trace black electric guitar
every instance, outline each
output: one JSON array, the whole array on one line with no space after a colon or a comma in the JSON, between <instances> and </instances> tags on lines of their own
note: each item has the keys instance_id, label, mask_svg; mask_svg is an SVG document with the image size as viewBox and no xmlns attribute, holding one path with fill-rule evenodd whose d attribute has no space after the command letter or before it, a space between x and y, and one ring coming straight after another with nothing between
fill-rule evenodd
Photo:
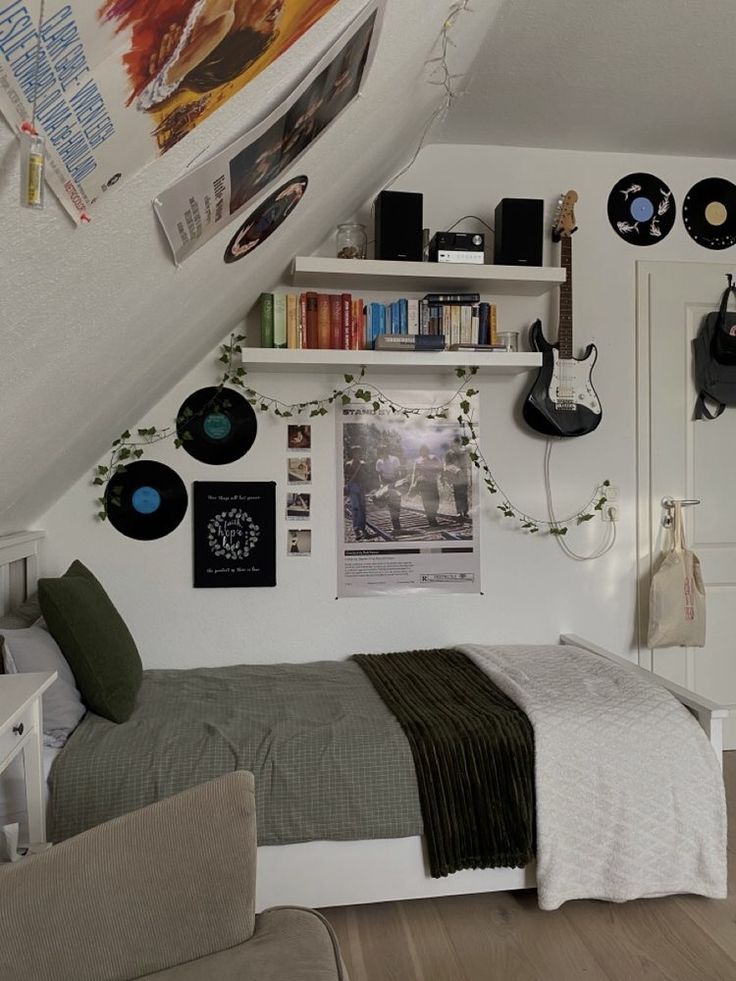
<instances>
[{"instance_id":1,"label":"black electric guitar","mask_svg":"<svg viewBox=\"0 0 736 981\"><path fill-rule=\"evenodd\" d=\"M602 408L592 383L592 370L597 358L597 350L594 344L587 345L583 358L577 360L573 355L572 282L572 235L576 230L574 206L579 196L572 189L562 199L554 222L553 241L561 241L561 260L566 272L566 281L560 288L558 343L553 346L545 339L540 319L530 327L529 341L533 349L543 354L543 364L527 395L523 408L525 422L535 431L549 436L574 437L586 435L596 429L602 419Z\"/></svg>"}]
</instances>

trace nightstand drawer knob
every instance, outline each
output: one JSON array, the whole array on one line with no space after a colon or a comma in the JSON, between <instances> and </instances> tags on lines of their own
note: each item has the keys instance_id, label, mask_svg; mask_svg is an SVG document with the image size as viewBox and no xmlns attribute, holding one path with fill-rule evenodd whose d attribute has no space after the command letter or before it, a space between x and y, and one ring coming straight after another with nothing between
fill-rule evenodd
<instances>
[{"instance_id":1,"label":"nightstand drawer knob","mask_svg":"<svg viewBox=\"0 0 736 981\"><path fill-rule=\"evenodd\" d=\"M17 724L19 725L13 726L12 731L13 733L19 735L17 736L22 736L24 731L24 724L22 723Z\"/></svg>"}]
</instances>

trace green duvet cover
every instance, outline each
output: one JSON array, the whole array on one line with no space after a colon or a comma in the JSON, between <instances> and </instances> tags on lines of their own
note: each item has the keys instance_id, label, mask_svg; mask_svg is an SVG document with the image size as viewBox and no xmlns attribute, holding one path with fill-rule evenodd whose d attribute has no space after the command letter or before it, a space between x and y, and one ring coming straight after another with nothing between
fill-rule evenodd
<instances>
[{"instance_id":1,"label":"green duvet cover","mask_svg":"<svg viewBox=\"0 0 736 981\"><path fill-rule=\"evenodd\" d=\"M56 759L50 776L49 836L56 843L95 825L235 769L247 769L255 774L259 845L280 844L320 839L347 840L421 835L423 828L411 750L403 731L357 663L327 661L303 664L249 665L207 669L146 671L133 714L126 723L116 724L89 713Z\"/></svg>"}]
</instances>

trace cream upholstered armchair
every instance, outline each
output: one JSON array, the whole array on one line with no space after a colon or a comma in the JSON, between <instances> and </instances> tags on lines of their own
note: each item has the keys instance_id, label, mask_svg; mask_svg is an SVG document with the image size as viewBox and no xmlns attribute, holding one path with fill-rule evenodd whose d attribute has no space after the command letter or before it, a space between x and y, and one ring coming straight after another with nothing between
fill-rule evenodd
<instances>
[{"instance_id":1,"label":"cream upholstered armchair","mask_svg":"<svg viewBox=\"0 0 736 981\"><path fill-rule=\"evenodd\" d=\"M127 981L155 976L156 981L347 981L334 934L325 920L314 911L280 906L255 915L256 834L253 775L240 770L98 826L39 855L0 867L0 978L7 981Z\"/></svg>"}]
</instances>

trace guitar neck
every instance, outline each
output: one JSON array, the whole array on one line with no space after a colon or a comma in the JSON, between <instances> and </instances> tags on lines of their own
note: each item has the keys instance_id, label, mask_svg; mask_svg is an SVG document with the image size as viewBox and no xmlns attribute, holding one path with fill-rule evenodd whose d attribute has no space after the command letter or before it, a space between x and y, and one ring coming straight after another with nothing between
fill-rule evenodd
<instances>
[{"instance_id":1,"label":"guitar neck","mask_svg":"<svg viewBox=\"0 0 736 981\"><path fill-rule=\"evenodd\" d=\"M572 304L572 239L570 235L561 237L561 257L562 265L566 272L566 279L560 288L560 301L558 335L559 355L561 359L570 360L573 356L573 327Z\"/></svg>"}]
</instances>

